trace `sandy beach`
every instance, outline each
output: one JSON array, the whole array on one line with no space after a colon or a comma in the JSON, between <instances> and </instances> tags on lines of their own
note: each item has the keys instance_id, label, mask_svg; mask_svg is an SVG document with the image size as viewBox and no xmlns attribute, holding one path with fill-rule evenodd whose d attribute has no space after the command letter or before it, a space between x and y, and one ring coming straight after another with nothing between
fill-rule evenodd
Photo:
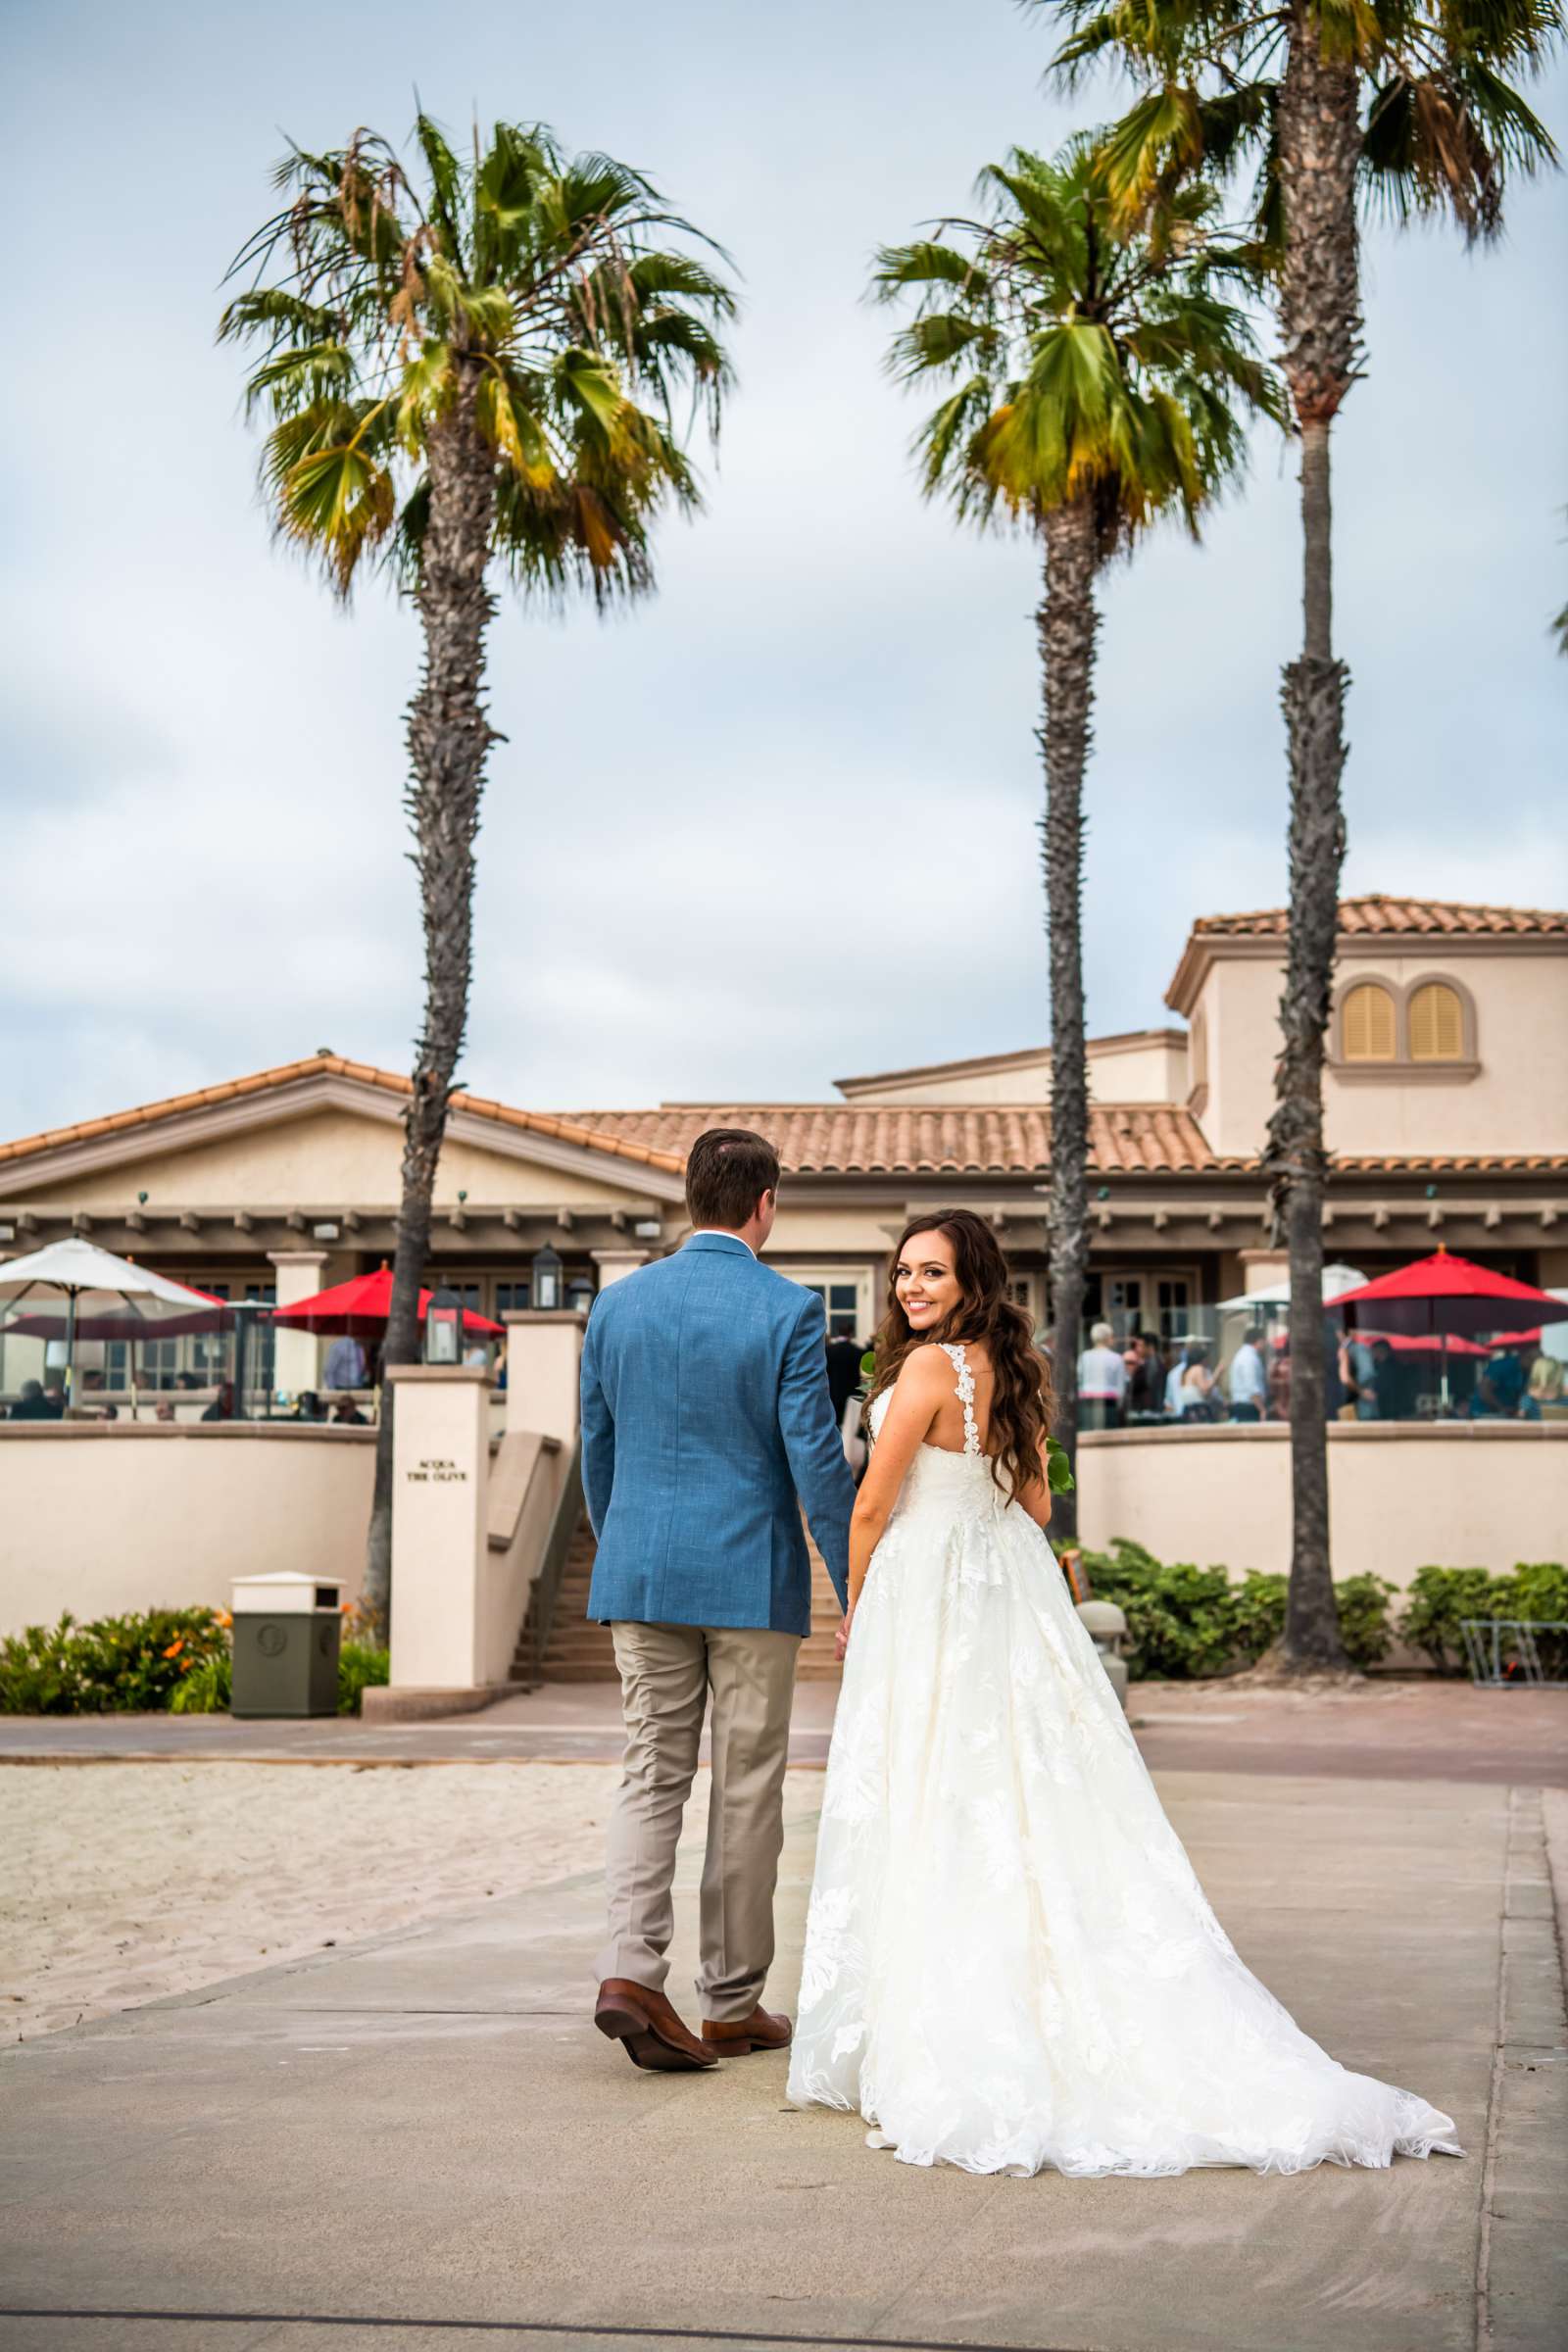
<instances>
[{"instance_id":1,"label":"sandy beach","mask_svg":"<svg viewBox=\"0 0 1568 2352\"><path fill-rule=\"evenodd\" d=\"M235 1975L597 1869L617 1768L611 1764L463 1764L423 1767L195 1764L33 1765L6 1771L2 1785L6 1828L0 1857L0 2038L24 2039ZM793 1774L786 1808L820 1801L820 1774ZM687 1833L702 1835L710 1778L702 1772L693 1794Z\"/></svg>"}]
</instances>

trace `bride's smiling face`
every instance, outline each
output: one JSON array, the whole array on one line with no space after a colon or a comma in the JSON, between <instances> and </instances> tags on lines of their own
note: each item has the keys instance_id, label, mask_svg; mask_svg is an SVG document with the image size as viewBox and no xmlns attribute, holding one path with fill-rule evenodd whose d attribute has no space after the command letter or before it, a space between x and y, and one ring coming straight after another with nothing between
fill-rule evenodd
<instances>
[{"instance_id":1,"label":"bride's smiling face","mask_svg":"<svg viewBox=\"0 0 1568 2352\"><path fill-rule=\"evenodd\" d=\"M939 1329L961 1303L962 1294L956 1272L954 1243L945 1232L934 1230L910 1235L901 1253L895 1273L895 1294L913 1333L918 1336Z\"/></svg>"}]
</instances>

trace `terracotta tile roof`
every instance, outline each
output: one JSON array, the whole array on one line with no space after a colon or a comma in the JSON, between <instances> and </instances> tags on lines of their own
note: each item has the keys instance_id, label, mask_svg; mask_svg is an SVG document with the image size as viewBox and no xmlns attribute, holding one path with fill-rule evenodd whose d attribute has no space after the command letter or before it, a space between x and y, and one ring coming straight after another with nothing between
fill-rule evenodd
<instances>
[{"instance_id":1,"label":"terracotta tile roof","mask_svg":"<svg viewBox=\"0 0 1568 2352\"><path fill-rule=\"evenodd\" d=\"M452 1098L455 1110L678 1175L692 1140L709 1125L746 1125L769 1137L787 1169L799 1173L1040 1177L1050 1161L1050 1118L1045 1105L864 1105L858 1103L671 1103L656 1109L545 1113L460 1092ZM73 1144L151 1126L170 1118L324 1076L340 1076L405 1099L413 1091L408 1077L327 1053L234 1080L0 1146L0 1169ZM1191 1113L1178 1105L1098 1104L1090 1110L1090 1169L1098 1174L1245 1174L1257 1168L1255 1158L1215 1155ZM1333 1164L1341 1176L1407 1175L1560 1174L1568 1170L1568 1154L1342 1157Z\"/></svg>"},{"instance_id":2,"label":"terracotta tile roof","mask_svg":"<svg viewBox=\"0 0 1568 2352\"><path fill-rule=\"evenodd\" d=\"M1422 1174L1560 1174L1568 1170L1568 1154L1535 1153L1468 1155L1331 1155L1331 1165L1335 1175L1368 1175L1386 1172L1401 1175Z\"/></svg>"},{"instance_id":3,"label":"terracotta tile roof","mask_svg":"<svg viewBox=\"0 0 1568 2352\"><path fill-rule=\"evenodd\" d=\"M47 1131L0 1147L0 1166L60 1148L156 1124L160 1121L321 1076L342 1076L405 1099L413 1093L410 1077L328 1054L318 1054L305 1059L88 1121ZM559 1116L519 1109L459 1091L452 1099L454 1108L586 1149L595 1149L671 1173L681 1173L682 1160L631 1136L599 1135Z\"/></svg>"},{"instance_id":4,"label":"terracotta tile roof","mask_svg":"<svg viewBox=\"0 0 1568 2352\"><path fill-rule=\"evenodd\" d=\"M1050 1161L1050 1114L1042 1105L867 1105L850 1104L669 1104L648 1111L590 1110L573 1114L585 1127L683 1155L696 1136L711 1125L751 1127L773 1143L784 1168L801 1173L1040 1174ZM1102 1173L1166 1173L1245 1167L1248 1161L1223 1161L1211 1152L1193 1116L1178 1105L1095 1105L1090 1112L1090 1167Z\"/></svg>"},{"instance_id":5,"label":"terracotta tile roof","mask_svg":"<svg viewBox=\"0 0 1568 2352\"><path fill-rule=\"evenodd\" d=\"M1516 935L1568 934L1568 911L1494 906L1399 899L1379 893L1341 902L1340 910L1341 936L1447 935ZM1200 917L1193 925L1194 934L1204 936L1284 936L1288 929L1288 909L1278 908L1242 913Z\"/></svg>"}]
</instances>

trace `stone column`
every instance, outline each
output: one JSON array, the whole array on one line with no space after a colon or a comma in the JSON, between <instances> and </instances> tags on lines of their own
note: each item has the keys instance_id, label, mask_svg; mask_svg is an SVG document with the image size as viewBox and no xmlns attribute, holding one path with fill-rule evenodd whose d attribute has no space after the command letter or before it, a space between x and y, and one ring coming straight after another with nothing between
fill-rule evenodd
<instances>
[{"instance_id":1,"label":"stone column","mask_svg":"<svg viewBox=\"0 0 1568 2352\"><path fill-rule=\"evenodd\" d=\"M649 1262L651 1252L645 1249L609 1249L593 1250L589 1253L598 1270L598 1287L601 1291Z\"/></svg>"},{"instance_id":2,"label":"stone column","mask_svg":"<svg viewBox=\"0 0 1568 2352\"><path fill-rule=\"evenodd\" d=\"M579 1367L586 1315L576 1309L519 1310L503 1316L507 1331L507 1433L528 1432L556 1439L568 1451L576 1446L579 1427Z\"/></svg>"},{"instance_id":3,"label":"stone column","mask_svg":"<svg viewBox=\"0 0 1568 2352\"><path fill-rule=\"evenodd\" d=\"M476 1693L480 1590L486 1564L489 1457L486 1368L415 1363L387 1367L386 1378L396 1384L393 1477L391 1686L394 1711L418 1712L416 1694L445 1691Z\"/></svg>"},{"instance_id":4,"label":"stone column","mask_svg":"<svg viewBox=\"0 0 1568 2352\"><path fill-rule=\"evenodd\" d=\"M1271 1288L1288 1278L1290 1269L1288 1251L1251 1249L1237 1252L1242 1265L1244 1290L1249 1296Z\"/></svg>"},{"instance_id":5,"label":"stone column","mask_svg":"<svg viewBox=\"0 0 1568 2352\"><path fill-rule=\"evenodd\" d=\"M273 1386L296 1396L301 1391L319 1388L321 1343L315 1333L274 1326ZM324 1272L330 1252L320 1248L269 1251L269 1259L275 1271L276 1305L288 1307L329 1286Z\"/></svg>"}]
</instances>

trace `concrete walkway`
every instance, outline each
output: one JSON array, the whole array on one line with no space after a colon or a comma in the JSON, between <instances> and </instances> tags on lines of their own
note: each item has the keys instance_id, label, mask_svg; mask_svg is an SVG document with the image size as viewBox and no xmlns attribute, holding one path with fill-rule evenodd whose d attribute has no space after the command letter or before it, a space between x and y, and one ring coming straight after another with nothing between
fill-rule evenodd
<instances>
[{"instance_id":1,"label":"concrete walkway","mask_svg":"<svg viewBox=\"0 0 1568 2352\"><path fill-rule=\"evenodd\" d=\"M1232 1681L1136 1684L1130 1693L1130 1714L1145 1759L1153 1770L1235 1771L1300 1777L1430 1779L1568 1788L1568 1689L1482 1690L1431 1677L1374 1677L1345 1691L1298 1691ZM508 1761L619 1761L622 1743L618 1687L602 1685L549 1686L505 1699L478 1713L425 1722L379 1724L349 1718L269 1722L163 1714L0 1718L0 1764L35 1761L221 1760L369 1764ZM825 1763L838 1685L812 1682L798 1686L791 1731L792 1764Z\"/></svg>"},{"instance_id":2,"label":"concrete walkway","mask_svg":"<svg viewBox=\"0 0 1568 2352\"><path fill-rule=\"evenodd\" d=\"M1161 1789L1224 1920L1250 1963L1343 2062L1417 2089L1456 2115L1467 2157L1285 2180L1207 2172L1166 2181L991 2180L906 2168L865 2149L857 2120L785 2106L783 2058L756 2057L700 2078L641 2076L585 2022L600 1903L596 1877L21 2045L0 2060L0 2337L6 2352L406 2352L511 2343L544 2352L659 2346L985 2345L1122 2352L1307 2352L1353 2345L1356 2352L1542 2352L1568 2339L1563 2216L1568 2170L1568 2049L1546 1838L1568 1838L1568 1799L1497 1785L1174 1772ZM790 1823L780 1894L781 1951L771 1995L793 2006L815 1823L808 1812ZM694 1857L686 1856L673 1991L691 1981Z\"/></svg>"}]
</instances>

